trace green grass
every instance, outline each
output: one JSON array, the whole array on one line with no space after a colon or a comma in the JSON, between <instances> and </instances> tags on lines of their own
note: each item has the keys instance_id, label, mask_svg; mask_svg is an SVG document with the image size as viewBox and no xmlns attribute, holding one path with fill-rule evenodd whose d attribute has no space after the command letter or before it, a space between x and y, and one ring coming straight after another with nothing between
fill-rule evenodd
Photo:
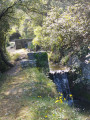
<instances>
[{"instance_id":1,"label":"green grass","mask_svg":"<svg viewBox=\"0 0 90 120\"><path fill-rule=\"evenodd\" d=\"M67 56L63 57L61 60L62 65L64 65L68 62L69 58L68 54Z\"/></svg>"},{"instance_id":2,"label":"green grass","mask_svg":"<svg viewBox=\"0 0 90 120\"><path fill-rule=\"evenodd\" d=\"M12 58L13 61L17 60L20 56L20 55L21 54L17 53L13 55Z\"/></svg>"},{"instance_id":3,"label":"green grass","mask_svg":"<svg viewBox=\"0 0 90 120\"><path fill-rule=\"evenodd\" d=\"M12 77L8 76L9 77L5 77L5 74L3 75L4 77L2 77L2 81L6 79L7 79L6 82L3 83L0 89L0 120L85 120L87 116L84 115L79 113L80 112L75 111L74 107L70 107L66 104L57 102L58 103L55 103L56 99L58 96L58 94L56 90L55 84L42 73L41 73L36 69L38 68L28 68L24 70L23 70L19 73L16 75Z\"/></svg>"}]
</instances>

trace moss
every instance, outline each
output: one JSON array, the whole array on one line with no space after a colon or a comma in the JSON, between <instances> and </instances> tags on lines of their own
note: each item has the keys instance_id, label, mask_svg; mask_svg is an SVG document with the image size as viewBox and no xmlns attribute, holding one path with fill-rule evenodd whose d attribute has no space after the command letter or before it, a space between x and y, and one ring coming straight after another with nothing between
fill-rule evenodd
<instances>
[{"instance_id":1,"label":"moss","mask_svg":"<svg viewBox=\"0 0 90 120\"><path fill-rule=\"evenodd\" d=\"M36 60L36 65L39 69L40 70L46 72L44 73L49 72L49 67L48 60L48 56L46 52L38 52L40 53L35 53L34 56Z\"/></svg>"},{"instance_id":2,"label":"moss","mask_svg":"<svg viewBox=\"0 0 90 120\"><path fill-rule=\"evenodd\" d=\"M36 53L34 54L35 58L37 61L37 67L47 67L48 59L48 57L46 52L42 52L40 53Z\"/></svg>"}]
</instances>

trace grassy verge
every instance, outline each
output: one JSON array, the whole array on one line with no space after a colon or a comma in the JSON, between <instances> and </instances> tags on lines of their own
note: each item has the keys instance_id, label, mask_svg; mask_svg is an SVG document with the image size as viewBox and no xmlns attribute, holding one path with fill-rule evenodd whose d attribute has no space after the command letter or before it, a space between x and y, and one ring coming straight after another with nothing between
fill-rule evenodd
<instances>
[{"instance_id":1,"label":"grassy verge","mask_svg":"<svg viewBox=\"0 0 90 120\"><path fill-rule=\"evenodd\" d=\"M13 77L7 76L7 81L3 83L0 89L0 120L84 120L88 117L84 115L83 115L76 111L73 107L71 108L66 104L58 102L56 102L56 97L58 97L58 92L57 94L56 89L54 83L49 79L42 73L41 73L35 68L28 68L26 69L21 71L21 72L14 76ZM1 80L6 79L4 74Z\"/></svg>"},{"instance_id":2,"label":"grassy verge","mask_svg":"<svg viewBox=\"0 0 90 120\"><path fill-rule=\"evenodd\" d=\"M20 56L20 54L18 53L15 54L11 56L12 59L10 60L14 61L17 60Z\"/></svg>"}]
</instances>

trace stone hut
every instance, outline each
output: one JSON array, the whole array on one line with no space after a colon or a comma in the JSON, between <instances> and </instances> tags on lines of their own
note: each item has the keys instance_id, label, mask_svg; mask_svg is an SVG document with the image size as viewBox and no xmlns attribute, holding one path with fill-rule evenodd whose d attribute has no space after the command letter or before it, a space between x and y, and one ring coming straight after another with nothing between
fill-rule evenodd
<instances>
[{"instance_id":1,"label":"stone hut","mask_svg":"<svg viewBox=\"0 0 90 120\"><path fill-rule=\"evenodd\" d=\"M28 47L28 43L31 43L32 41L32 39L15 39L16 50L17 49L27 48Z\"/></svg>"}]
</instances>

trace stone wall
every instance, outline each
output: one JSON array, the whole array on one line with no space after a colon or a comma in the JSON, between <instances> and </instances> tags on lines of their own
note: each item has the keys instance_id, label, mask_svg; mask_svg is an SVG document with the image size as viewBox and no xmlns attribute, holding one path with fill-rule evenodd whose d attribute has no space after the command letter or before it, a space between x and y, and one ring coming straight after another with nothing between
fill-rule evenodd
<instances>
[{"instance_id":1,"label":"stone wall","mask_svg":"<svg viewBox=\"0 0 90 120\"><path fill-rule=\"evenodd\" d=\"M68 65L71 69L71 70L68 75L68 77L70 85L71 90L73 95L77 98L78 98L78 97L88 101L90 101L90 54L88 54L83 60L82 62L77 55L74 55L69 58Z\"/></svg>"},{"instance_id":2,"label":"stone wall","mask_svg":"<svg viewBox=\"0 0 90 120\"><path fill-rule=\"evenodd\" d=\"M27 48L28 44L28 42L32 42L32 39L15 39L15 41L16 49Z\"/></svg>"},{"instance_id":3,"label":"stone wall","mask_svg":"<svg viewBox=\"0 0 90 120\"><path fill-rule=\"evenodd\" d=\"M47 52L31 52L33 53L28 53L28 56L29 60L36 60L36 66L41 69L45 72L49 72L49 70L48 57Z\"/></svg>"}]
</instances>

